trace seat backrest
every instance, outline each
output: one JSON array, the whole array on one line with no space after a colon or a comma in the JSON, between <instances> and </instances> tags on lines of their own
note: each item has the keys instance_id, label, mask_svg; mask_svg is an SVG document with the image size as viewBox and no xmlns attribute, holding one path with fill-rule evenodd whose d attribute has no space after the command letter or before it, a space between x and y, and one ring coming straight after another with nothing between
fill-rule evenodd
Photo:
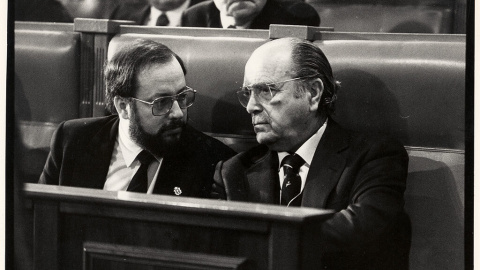
<instances>
[{"instance_id":1,"label":"seat backrest","mask_svg":"<svg viewBox=\"0 0 480 270\"><path fill-rule=\"evenodd\" d=\"M439 35L427 40L418 40L407 35L379 35L383 40L375 39L375 36L349 35L344 36L340 33L324 33L325 40L314 41L325 53L330 61L336 77L343 84L338 95L337 111L332 117L347 128L365 132L384 133L398 139L405 145L424 147L434 147L458 149L464 149L465 120L464 111L459 109L464 107L465 89L465 38L459 37L450 41ZM109 52L110 57L120 46L138 38L147 38L166 44L182 57L187 67L187 83L198 91L198 98L188 113L192 124L203 132L218 134L253 135L250 117L236 99L235 91L242 86L244 66L252 52L267 40L259 38L219 37L203 37L160 35L123 34L115 37L110 43Z\"/></svg>"},{"instance_id":2,"label":"seat backrest","mask_svg":"<svg viewBox=\"0 0 480 270\"><path fill-rule=\"evenodd\" d=\"M363 132L384 133L402 141L407 147L410 158L405 207L412 221L412 243L410 257L410 269L462 269L464 264L463 226L464 206L464 155L465 117L464 113L465 93L465 36L377 34L322 33L322 40L314 41L325 53L331 63L335 76L341 83L334 119L345 127ZM199 129L217 138L238 151L246 150L256 144L249 116L237 101L235 91L242 85L244 66L252 52L268 40L259 38L158 35L149 35L126 33L115 37L110 44L109 57L124 44L138 38L151 39L165 44L181 56L187 67L187 84L198 90L198 98L189 111L190 123Z\"/></svg>"},{"instance_id":3,"label":"seat backrest","mask_svg":"<svg viewBox=\"0 0 480 270\"><path fill-rule=\"evenodd\" d=\"M49 29L48 24L22 23L16 23L15 36L15 112L18 135L15 137L21 141L22 150L18 152L22 156L21 171L32 181L36 181L41 172L48 153L51 136L57 124L62 121L79 117L79 99L80 91L79 87L80 65L80 34L73 31L73 24L62 24L52 25Z\"/></svg>"},{"instance_id":4,"label":"seat backrest","mask_svg":"<svg viewBox=\"0 0 480 270\"><path fill-rule=\"evenodd\" d=\"M321 19L321 25L327 27L333 27L335 31L362 32L378 32L401 33L452 33L452 28L454 16L452 6L446 5L417 4L413 5L390 5L384 2L378 4L366 3L327 3L317 0L307 0L317 11Z\"/></svg>"},{"instance_id":5,"label":"seat backrest","mask_svg":"<svg viewBox=\"0 0 480 270\"><path fill-rule=\"evenodd\" d=\"M405 208L410 217L412 226L412 238L410 258L410 269L464 269L464 213L465 205L464 190L465 186L464 179L465 157L463 151L449 150L409 148L408 152L410 159L405 197L406 203Z\"/></svg>"}]
</instances>

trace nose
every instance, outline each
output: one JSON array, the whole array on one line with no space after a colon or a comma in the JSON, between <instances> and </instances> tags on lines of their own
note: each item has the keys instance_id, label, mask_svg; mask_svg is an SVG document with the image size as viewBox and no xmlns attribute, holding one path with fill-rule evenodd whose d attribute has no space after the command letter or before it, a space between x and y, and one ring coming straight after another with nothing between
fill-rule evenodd
<instances>
[{"instance_id":1,"label":"nose","mask_svg":"<svg viewBox=\"0 0 480 270\"><path fill-rule=\"evenodd\" d=\"M180 107L177 101L175 99L172 104L171 110L170 110L169 114L169 118L175 119L182 118L184 114L183 110Z\"/></svg>"},{"instance_id":2,"label":"nose","mask_svg":"<svg viewBox=\"0 0 480 270\"><path fill-rule=\"evenodd\" d=\"M246 109L249 114L252 114L260 112L262 109L261 104L258 102L256 97L254 93L252 91L252 93L247 104Z\"/></svg>"}]
</instances>

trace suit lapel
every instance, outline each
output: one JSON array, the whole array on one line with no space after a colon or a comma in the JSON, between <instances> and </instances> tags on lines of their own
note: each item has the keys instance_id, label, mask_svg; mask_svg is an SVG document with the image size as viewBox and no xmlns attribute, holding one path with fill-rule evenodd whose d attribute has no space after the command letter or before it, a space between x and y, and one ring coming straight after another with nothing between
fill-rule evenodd
<instances>
[{"instance_id":1,"label":"suit lapel","mask_svg":"<svg viewBox=\"0 0 480 270\"><path fill-rule=\"evenodd\" d=\"M207 20L207 27L214 28L222 28L221 20L220 17L220 13L218 9L216 7L213 1L209 5L209 12L206 14L208 15Z\"/></svg>"},{"instance_id":2,"label":"suit lapel","mask_svg":"<svg viewBox=\"0 0 480 270\"><path fill-rule=\"evenodd\" d=\"M279 192L280 190L278 176L278 156L276 152L268 151L262 156L253 158L254 164L247 169L246 174L249 191L248 190L249 197L247 201L260 203L279 204Z\"/></svg>"},{"instance_id":3,"label":"suit lapel","mask_svg":"<svg viewBox=\"0 0 480 270\"><path fill-rule=\"evenodd\" d=\"M71 183L80 183L81 186L92 188L102 189L106 180L107 175L114 146L118 132L118 125L119 121L118 118L113 118L91 139L89 144L85 148L84 154L81 156L76 164L72 178L77 178Z\"/></svg>"},{"instance_id":4,"label":"suit lapel","mask_svg":"<svg viewBox=\"0 0 480 270\"><path fill-rule=\"evenodd\" d=\"M276 14L275 15L275 11L280 9L280 7L277 7L274 1L267 1L264 7L258 16L256 16L254 20L252 22L249 28L252 29L269 29L270 23L271 18L275 18Z\"/></svg>"},{"instance_id":5,"label":"suit lapel","mask_svg":"<svg viewBox=\"0 0 480 270\"><path fill-rule=\"evenodd\" d=\"M190 7L202 2L204 1L202 0L191 0L189 6Z\"/></svg>"},{"instance_id":6,"label":"suit lapel","mask_svg":"<svg viewBox=\"0 0 480 270\"><path fill-rule=\"evenodd\" d=\"M182 135L181 141L174 151L165 155L162 162L157 178L153 192L155 194L177 195L188 196L195 196L199 193L198 189L204 183L201 183L201 173L198 172L200 164L198 164L197 156L198 154L194 150L198 148L191 145L196 141L190 129L187 125ZM175 194L174 189L178 187L182 192Z\"/></svg>"},{"instance_id":7,"label":"suit lapel","mask_svg":"<svg viewBox=\"0 0 480 270\"><path fill-rule=\"evenodd\" d=\"M330 194L337 184L346 164L346 151L342 151L348 147L348 134L333 121L330 118L325 132L319 143L312 161L305 185L302 206L320 208L325 208L329 194Z\"/></svg>"},{"instance_id":8,"label":"suit lapel","mask_svg":"<svg viewBox=\"0 0 480 270\"><path fill-rule=\"evenodd\" d=\"M147 19L150 15L150 6L148 5L142 8L143 9L138 10L138 15L134 15L136 16L133 18L138 18L141 19L136 22L141 25L145 24L145 23Z\"/></svg>"},{"instance_id":9,"label":"suit lapel","mask_svg":"<svg viewBox=\"0 0 480 270\"><path fill-rule=\"evenodd\" d=\"M194 187L189 186L194 183L194 179L196 168L196 166L193 166L191 162L187 159L188 155L184 155L184 159L179 159L177 155L173 155L164 157L155 185L153 192L155 194L159 194L174 195L174 188L179 187L183 195L189 196L189 190Z\"/></svg>"}]
</instances>

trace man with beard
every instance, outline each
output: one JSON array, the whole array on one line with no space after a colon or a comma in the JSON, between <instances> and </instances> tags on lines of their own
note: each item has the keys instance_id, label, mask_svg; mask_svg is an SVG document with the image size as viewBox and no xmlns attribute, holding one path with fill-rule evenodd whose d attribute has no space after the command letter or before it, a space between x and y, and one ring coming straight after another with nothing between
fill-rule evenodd
<instances>
[{"instance_id":1,"label":"man with beard","mask_svg":"<svg viewBox=\"0 0 480 270\"><path fill-rule=\"evenodd\" d=\"M107 107L114 115L104 117L70 120L60 124L52 137L51 148L46 164L40 178L39 183L112 190L124 190L137 192L206 198L210 195L214 169L217 162L231 157L235 153L222 143L194 129L187 124L187 108L193 104L196 91L186 85L185 77L186 71L181 59L166 46L152 41L138 40L118 51L105 68L106 92Z\"/></svg>"}]
</instances>

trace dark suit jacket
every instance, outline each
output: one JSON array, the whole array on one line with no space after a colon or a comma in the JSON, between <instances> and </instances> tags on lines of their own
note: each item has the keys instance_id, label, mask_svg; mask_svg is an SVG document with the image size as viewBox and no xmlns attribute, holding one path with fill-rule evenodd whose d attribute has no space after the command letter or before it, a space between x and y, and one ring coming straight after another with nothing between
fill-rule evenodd
<instances>
[{"instance_id":1,"label":"dark suit jacket","mask_svg":"<svg viewBox=\"0 0 480 270\"><path fill-rule=\"evenodd\" d=\"M117 116L106 116L108 117L77 119L68 121L61 124L52 137L51 148L48 158L39 182L45 184L102 189L105 182L114 146L118 132L118 126L119 120ZM212 186L214 169L218 161L226 159L234 155L233 151L222 143L188 126L181 135L181 141L175 153L165 154L153 193L158 194L174 195L173 187L180 187L182 191L182 196L197 197L208 197Z\"/></svg>"},{"instance_id":2,"label":"dark suit jacket","mask_svg":"<svg viewBox=\"0 0 480 270\"><path fill-rule=\"evenodd\" d=\"M28 21L51 22L58 22L73 23L73 19L66 8L59 1L55 0L15 0L15 21Z\"/></svg>"},{"instance_id":3,"label":"dark suit jacket","mask_svg":"<svg viewBox=\"0 0 480 270\"><path fill-rule=\"evenodd\" d=\"M322 245L326 251L321 262L328 269L408 269L408 256L410 244L410 222L403 209L404 203L403 196L406 184L408 156L403 146L396 141L380 138L370 139L358 134L350 134L329 118L326 130L315 152L307 177L303 193L302 207L324 208L336 210L334 216L319 227ZM261 145L239 154L227 161L219 163L215 172L213 197L231 200L275 204L279 201L278 158L277 153L269 150L266 146Z\"/></svg>"},{"instance_id":4,"label":"dark suit jacket","mask_svg":"<svg viewBox=\"0 0 480 270\"><path fill-rule=\"evenodd\" d=\"M320 26L320 17L314 8L308 4L303 2L277 2L273 0L268 0L262 11L252 22L249 29L269 29L270 24L304 25L313 26ZM216 7L213 1L207 1L194 6L185 11L182 17L182 26L189 27L199 27L222 28L219 11Z\"/></svg>"},{"instance_id":5,"label":"dark suit jacket","mask_svg":"<svg viewBox=\"0 0 480 270\"><path fill-rule=\"evenodd\" d=\"M145 3L127 3L125 4L121 4L116 6L110 15L108 19L123 20L128 20L135 21L138 25L143 25L146 20L150 14L150 8L151 6ZM190 7L205 0L191 0L189 6Z\"/></svg>"}]
</instances>

